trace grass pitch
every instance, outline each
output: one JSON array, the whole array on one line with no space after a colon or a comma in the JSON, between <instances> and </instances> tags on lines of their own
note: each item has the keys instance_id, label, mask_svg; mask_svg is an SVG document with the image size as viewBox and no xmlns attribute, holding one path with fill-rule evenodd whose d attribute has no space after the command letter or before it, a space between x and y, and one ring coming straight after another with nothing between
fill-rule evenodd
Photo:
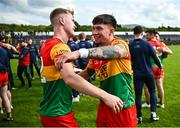
<instances>
[{"instance_id":1,"label":"grass pitch","mask_svg":"<svg viewBox=\"0 0 180 128\"><path fill-rule=\"evenodd\" d=\"M165 91L165 108L163 109L157 108L157 112L160 117L160 120L156 122L151 122L149 118L150 118L150 109L142 109L143 117L143 123L138 127L180 127L180 65L180 46L176 45L178 46L170 46L174 54L170 56L164 61L165 73L164 87ZM20 83L16 76L17 60L12 60L11 62L13 70L15 82L16 90L12 90L13 102L13 108L14 106L13 113L14 121L10 122L5 122L1 120L6 117L6 114L0 115L0 126L3 127L37 127L41 127L41 125L39 119L39 107L40 99L42 95L42 90L40 82L38 79L32 80L33 86L34 87L30 90L27 89L27 84L25 88L20 88ZM87 96L81 96L80 102L76 103L74 103L73 107L73 111L77 112L76 113L76 118L78 122L81 127L95 127L96 114L97 110L98 100L94 98ZM98 86L99 83L97 79L94 83Z\"/></svg>"}]
</instances>

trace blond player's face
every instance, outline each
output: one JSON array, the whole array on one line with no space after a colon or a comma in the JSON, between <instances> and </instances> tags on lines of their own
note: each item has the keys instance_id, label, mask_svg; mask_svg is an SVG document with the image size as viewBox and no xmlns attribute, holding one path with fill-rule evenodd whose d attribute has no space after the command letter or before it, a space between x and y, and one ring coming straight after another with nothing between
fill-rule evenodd
<instances>
[{"instance_id":1,"label":"blond player's face","mask_svg":"<svg viewBox=\"0 0 180 128\"><path fill-rule=\"evenodd\" d=\"M69 37L73 37L74 33L76 27L74 22L74 18L72 14L68 13L67 15L66 13L65 20L65 27L64 28L66 32L69 36Z\"/></svg>"}]
</instances>

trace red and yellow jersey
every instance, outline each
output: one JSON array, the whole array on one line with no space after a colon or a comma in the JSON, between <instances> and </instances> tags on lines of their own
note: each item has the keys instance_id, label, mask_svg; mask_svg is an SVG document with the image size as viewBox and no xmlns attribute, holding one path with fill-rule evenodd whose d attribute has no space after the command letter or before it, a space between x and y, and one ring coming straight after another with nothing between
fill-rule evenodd
<instances>
[{"instance_id":1,"label":"red and yellow jersey","mask_svg":"<svg viewBox=\"0 0 180 128\"><path fill-rule=\"evenodd\" d=\"M128 54L129 55L125 58L121 59L103 60L99 60L91 59L90 60L88 64L88 68L93 69L95 70L99 77L101 82L100 88L101 88L107 92L117 96L121 98L125 103L125 108L129 108L130 106L134 105L134 99L132 89L132 72L130 58L130 54ZM111 45L115 45L120 44L124 45L128 52L129 53L129 49L127 43L124 41L120 39L114 39L111 44Z\"/></svg>"},{"instance_id":2,"label":"red and yellow jersey","mask_svg":"<svg viewBox=\"0 0 180 128\"><path fill-rule=\"evenodd\" d=\"M41 70L41 80L43 87L43 96L40 105L40 114L46 116L60 116L65 115L71 112L72 106L72 90L64 81L59 71L57 70L56 69L55 65L57 58L61 56L62 54L67 52L71 52L68 46L60 40L57 38L52 38L43 43L42 48L41 46L40 54L42 59Z\"/></svg>"},{"instance_id":3,"label":"red and yellow jersey","mask_svg":"<svg viewBox=\"0 0 180 128\"><path fill-rule=\"evenodd\" d=\"M43 69L42 67L41 77L46 77L47 82L48 81L52 81L60 79L62 79L62 77L59 72L60 71L57 71L55 67L55 63L58 57L64 53L69 52L70 52L70 50L68 46L64 43L59 40L60 39L54 38L49 40L48 40L43 44L41 49L40 54L42 58L42 63L43 61L42 65Z\"/></svg>"},{"instance_id":4,"label":"red and yellow jersey","mask_svg":"<svg viewBox=\"0 0 180 128\"><path fill-rule=\"evenodd\" d=\"M157 48L159 47L163 48L161 47L165 47L165 44L163 44L160 42L156 40L155 40L151 39L153 40L148 40L148 41L152 46L156 52L156 54L160 61L161 65L163 65L162 62L161 55L162 57L162 52L158 52ZM155 63L153 59L151 57L151 61L152 67L158 67Z\"/></svg>"},{"instance_id":5,"label":"red and yellow jersey","mask_svg":"<svg viewBox=\"0 0 180 128\"><path fill-rule=\"evenodd\" d=\"M154 48L161 47L160 43L156 40L155 40L151 39L153 40L148 40L148 41Z\"/></svg>"}]
</instances>

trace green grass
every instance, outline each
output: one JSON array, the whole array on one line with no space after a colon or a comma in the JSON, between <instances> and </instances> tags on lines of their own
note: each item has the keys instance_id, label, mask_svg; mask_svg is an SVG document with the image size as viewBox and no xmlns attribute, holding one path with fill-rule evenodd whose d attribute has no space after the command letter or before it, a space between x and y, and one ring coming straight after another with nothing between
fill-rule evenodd
<instances>
[{"instance_id":1,"label":"green grass","mask_svg":"<svg viewBox=\"0 0 180 128\"><path fill-rule=\"evenodd\" d=\"M164 83L165 93L165 109L163 109L157 108L157 112L160 116L160 120L156 122L152 122L149 120L150 114L150 110L148 109L144 109L142 110L143 114L143 124L139 125L141 127L180 127L180 71L180 58L179 60L180 54L180 46L170 46L174 54L165 60L164 64L165 68L165 79ZM40 127L41 125L39 119L39 105L40 99L42 95L42 90L41 85L38 79L32 80L33 86L32 90L28 90L27 87L23 88L19 88L20 84L19 80L16 79L16 74L17 62L18 61L14 60L12 61L12 65L15 81L15 85L17 89L12 91L14 109L13 110L14 121L12 122L5 122L1 120L3 118L7 115L6 114L2 115L0 115L0 127L4 126L8 127L12 126L17 127L29 127L27 126ZM80 102L78 103L74 103L73 107L73 111L77 112L76 113L76 118L78 122L81 127L95 127L96 114L97 110L98 100L94 98L87 96L81 96ZM98 81L94 81L95 84L98 85Z\"/></svg>"}]
</instances>

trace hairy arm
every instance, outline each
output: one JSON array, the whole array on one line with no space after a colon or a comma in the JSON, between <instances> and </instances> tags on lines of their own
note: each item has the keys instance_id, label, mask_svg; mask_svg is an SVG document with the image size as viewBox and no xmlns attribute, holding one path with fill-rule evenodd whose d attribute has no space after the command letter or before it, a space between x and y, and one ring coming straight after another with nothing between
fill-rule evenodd
<instances>
[{"instance_id":1,"label":"hairy arm","mask_svg":"<svg viewBox=\"0 0 180 128\"><path fill-rule=\"evenodd\" d=\"M93 48L89 49L89 53L88 57L90 58L101 59L111 59L122 58L127 57L128 53L128 52L124 45L120 44L118 45L112 46L108 46Z\"/></svg>"}]
</instances>

